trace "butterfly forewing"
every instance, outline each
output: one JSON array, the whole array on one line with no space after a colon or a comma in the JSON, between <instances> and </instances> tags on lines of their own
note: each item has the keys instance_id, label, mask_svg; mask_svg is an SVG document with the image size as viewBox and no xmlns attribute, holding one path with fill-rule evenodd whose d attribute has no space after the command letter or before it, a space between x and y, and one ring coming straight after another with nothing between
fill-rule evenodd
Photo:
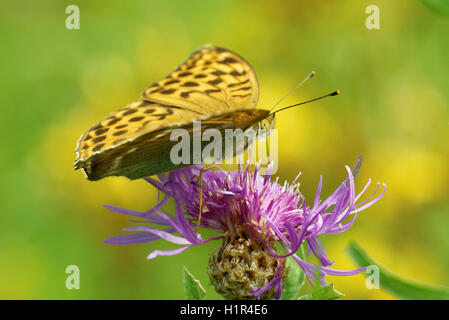
<instances>
[{"instance_id":1,"label":"butterfly forewing","mask_svg":"<svg viewBox=\"0 0 449 320\"><path fill-rule=\"evenodd\" d=\"M81 136L76 152L78 155L77 160L82 159L88 159L92 154L103 152L112 147L128 142L145 133L152 132L164 127L168 124L188 122L202 115L192 111L145 101L138 101L128 105L116 112L112 113L102 121L94 125L85 133Z\"/></svg>"},{"instance_id":2,"label":"butterfly forewing","mask_svg":"<svg viewBox=\"0 0 449 320\"><path fill-rule=\"evenodd\" d=\"M178 143L178 139L169 139L173 129L184 129L190 140L199 139L202 150L209 141L201 141L201 136L198 131L194 136L192 120L186 122L178 122L174 124L151 131L144 132L133 139L128 140L127 142L91 155L87 161L80 162L79 165L84 171L89 180L99 180L108 176L125 176L131 179L137 179L187 166L194 163L193 150L189 150L189 159L187 163L175 164L170 159L172 147ZM243 131L250 127L267 116L268 111L259 109L243 109L206 116L196 119L201 121L201 135L205 130L213 128L221 132L222 139L221 146L225 148L226 129L232 130L239 129ZM223 156L226 155L223 148ZM236 152L232 151L235 157ZM243 147L246 149L247 145Z\"/></svg>"}]
</instances>

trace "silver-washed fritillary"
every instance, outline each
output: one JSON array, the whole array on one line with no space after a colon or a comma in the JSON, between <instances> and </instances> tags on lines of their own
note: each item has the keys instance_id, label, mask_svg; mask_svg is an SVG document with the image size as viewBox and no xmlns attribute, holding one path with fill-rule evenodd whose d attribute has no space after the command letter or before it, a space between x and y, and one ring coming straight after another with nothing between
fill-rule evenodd
<instances>
[{"instance_id":1,"label":"silver-washed fritillary","mask_svg":"<svg viewBox=\"0 0 449 320\"><path fill-rule=\"evenodd\" d=\"M104 120L93 125L79 139L76 149L75 169L82 169L89 180L99 180L108 176L125 176L132 180L176 169L185 166L184 164L176 165L170 161L170 150L176 142L169 139L172 129L183 128L192 131L192 122L200 119L203 132L208 128L216 128L223 133L225 129L248 129L261 123L265 127L274 125L274 119L269 110L256 109L259 95L259 86L255 72L248 62L238 55L226 49L206 44L194 52L188 59L165 78L153 84L143 92L140 99L107 116Z\"/></svg>"}]
</instances>

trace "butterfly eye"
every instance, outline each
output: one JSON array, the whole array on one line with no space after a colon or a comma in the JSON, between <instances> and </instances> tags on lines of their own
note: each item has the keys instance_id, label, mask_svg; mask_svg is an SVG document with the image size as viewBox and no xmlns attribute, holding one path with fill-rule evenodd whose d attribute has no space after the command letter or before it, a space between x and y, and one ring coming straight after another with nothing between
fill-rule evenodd
<instances>
[{"instance_id":1,"label":"butterfly eye","mask_svg":"<svg viewBox=\"0 0 449 320\"><path fill-rule=\"evenodd\" d=\"M270 133L273 129L275 125L275 115L273 114L271 115L265 119L261 121L261 130L262 128L265 132Z\"/></svg>"}]
</instances>

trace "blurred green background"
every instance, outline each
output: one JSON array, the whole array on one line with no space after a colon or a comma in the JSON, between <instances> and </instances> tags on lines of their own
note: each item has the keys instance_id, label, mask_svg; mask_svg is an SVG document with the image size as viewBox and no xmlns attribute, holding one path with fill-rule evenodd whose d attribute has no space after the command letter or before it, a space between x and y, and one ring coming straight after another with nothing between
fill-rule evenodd
<instances>
[{"instance_id":1,"label":"blurred green background","mask_svg":"<svg viewBox=\"0 0 449 320\"><path fill-rule=\"evenodd\" d=\"M0 102L1 166L0 299L183 299L182 266L186 265L206 286L209 298L218 298L208 281L205 271L208 257L217 243L192 248L177 256L144 260L150 250L176 248L162 241L131 246L115 246L102 243L104 238L121 234L120 228L131 225L125 217L107 211L101 204L111 204L137 210L147 210L156 203L156 191L144 181L129 181L124 178L108 178L98 182L88 182L80 171L73 171L74 148L81 133L109 113L137 99L146 86L163 77L200 45L211 43L231 49L246 58L257 71L261 88L260 107L269 108L312 70L317 70L317 76L288 98L283 106L339 89L343 94L300 109L291 109L279 114L277 124L279 131L279 177L291 181L302 170L302 193L312 198L320 174L324 174L324 195L329 194L346 175L344 164L353 165L360 153L364 155L364 164L356 182L359 190L369 177L388 184L387 194L381 201L358 216L353 228L343 234L323 238L334 268L349 269L356 267L343 252L350 239L356 240L379 262L402 276L434 284L449 285L449 151L449 58L449 22L417 1L404 0L336 1L246 1L228 0L154 1L127 1L19 1L3 3L0 15ZM391 295L380 290L367 290L363 275L344 278L328 277L348 299L392 299ZM65 288L66 266L78 265L81 273L81 290L69 290ZM67 30L65 7L73 3L80 7L80 30ZM365 9L370 3L380 7L380 30L367 30Z\"/></svg>"}]
</instances>

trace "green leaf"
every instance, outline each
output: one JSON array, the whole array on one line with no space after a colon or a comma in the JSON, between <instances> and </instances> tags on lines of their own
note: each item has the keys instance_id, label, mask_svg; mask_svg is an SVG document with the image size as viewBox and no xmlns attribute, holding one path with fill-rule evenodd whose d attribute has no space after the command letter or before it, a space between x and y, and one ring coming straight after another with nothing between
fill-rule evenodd
<instances>
[{"instance_id":1,"label":"green leaf","mask_svg":"<svg viewBox=\"0 0 449 320\"><path fill-rule=\"evenodd\" d=\"M183 281L184 289L186 296L187 299L192 300L200 300L205 296L206 292L205 290L200 283L199 280L195 279L193 275L188 271L187 267L183 266Z\"/></svg>"},{"instance_id":2,"label":"green leaf","mask_svg":"<svg viewBox=\"0 0 449 320\"><path fill-rule=\"evenodd\" d=\"M438 13L447 17L449 17L449 0L420 0L422 3L433 11Z\"/></svg>"},{"instance_id":3,"label":"green leaf","mask_svg":"<svg viewBox=\"0 0 449 320\"><path fill-rule=\"evenodd\" d=\"M334 288L333 284L329 284L329 285L322 286L320 287L316 287L315 291L313 292L311 296L311 300L335 300L345 295L339 292Z\"/></svg>"},{"instance_id":4,"label":"green leaf","mask_svg":"<svg viewBox=\"0 0 449 320\"><path fill-rule=\"evenodd\" d=\"M286 261L286 265L288 269L288 275L284 282L282 294L280 298L282 300L292 300L296 298L305 281L305 276L303 271L295 261L292 257L288 257Z\"/></svg>"},{"instance_id":5,"label":"green leaf","mask_svg":"<svg viewBox=\"0 0 449 320\"><path fill-rule=\"evenodd\" d=\"M399 298L409 300L449 300L449 288L447 288L425 284L410 280L403 279L385 268L381 266L367 255L360 245L352 241L349 246L345 249L354 262L361 267L363 266L376 265L379 269L379 280L380 288L389 292Z\"/></svg>"},{"instance_id":6,"label":"green leaf","mask_svg":"<svg viewBox=\"0 0 449 320\"><path fill-rule=\"evenodd\" d=\"M296 299L298 300L312 300L312 296L311 294L307 294L302 296L301 296Z\"/></svg>"},{"instance_id":7,"label":"green leaf","mask_svg":"<svg viewBox=\"0 0 449 320\"><path fill-rule=\"evenodd\" d=\"M300 248L297 253L298 257L303 260L305 260L306 252L306 242L304 242L300 247Z\"/></svg>"}]
</instances>

